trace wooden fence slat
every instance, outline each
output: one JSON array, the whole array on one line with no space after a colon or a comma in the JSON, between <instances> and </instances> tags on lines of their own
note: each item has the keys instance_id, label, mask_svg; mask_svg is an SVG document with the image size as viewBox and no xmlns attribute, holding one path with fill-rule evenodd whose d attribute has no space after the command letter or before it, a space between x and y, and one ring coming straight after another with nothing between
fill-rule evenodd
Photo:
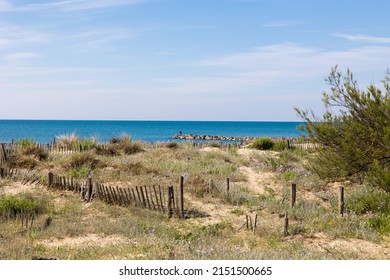
<instances>
[{"instance_id":1,"label":"wooden fence slat","mask_svg":"<svg viewBox=\"0 0 390 280\"><path fill-rule=\"evenodd\" d=\"M165 197L163 200L163 194L161 188L160 184L158 187L159 191L160 202L161 206L160 204L162 212L165 212L164 203L165 199L164 201Z\"/></svg>"},{"instance_id":2,"label":"wooden fence slat","mask_svg":"<svg viewBox=\"0 0 390 280\"><path fill-rule=\"evenodd\" d=\"M184 219L184 177L182 176L180 176L180 218L183 219Z\"/></svg>"},{"instance_id":3,"label":"wooden fence slat","mask_svg":"<svg viewBox=\"0 0 390 280\"><path fill-rule=\"evenodd\" d=\"M159 211L161 211L161 208L159 203L157 191L155 185L153 185L154 195L155 193L156 206Z\"/></svg>"},{"instance_id":4,"label":"wooden fence slat","mask_svg":"<svg viewBox=\"0 0 390 280\"><path fill-rule=\"evenodd\" d=\"M134 205L137 206L138 206L138 202L139 203L135 194L134 189L135 188L131 188L131 192L134 199Z\"/></svg>"},{"instance_id":5,"label":"wooden fence slat","mask_svg":"<svg viewBox=\"0 0 390 280\"><path fill-rule=\"evenodd\" d=\"M145 209L147 205L146 206L146 201L142 186L140 186L140 191L142 199L142 204Z\"/></svg>"}]
</instances>

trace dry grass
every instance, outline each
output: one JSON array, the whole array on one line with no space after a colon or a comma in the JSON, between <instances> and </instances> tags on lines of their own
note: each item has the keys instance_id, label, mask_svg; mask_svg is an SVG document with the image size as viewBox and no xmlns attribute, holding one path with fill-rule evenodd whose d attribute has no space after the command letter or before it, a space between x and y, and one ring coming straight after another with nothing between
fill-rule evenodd
<instances>
[{"instance_id":1,"label":"dry grass","mask_svg":"<svg viewBox=\"0 0 390 280\"><path fill-rule=\"evenodd\" d=\"M368 196L356 186L350 186L346 203L348 214L344 217L338 215L335 206L337 196L333 188L306 171L303 167L307 155L288 151L278 152L250 151L246 150L226 151L218 147L199 149L187 144L153 146L139 143L139 152L127 154L121 147L136 144L130 138L122 137L109 144L121 151L115 155L101 153L97 150L69 155L51 155L47 161L37 161L36 170L51 170L64 175L75 169L80 171L80 179L87 175L81 172L85 165L93 171L93 180L121 186L150 185L177 185L181 174L185 177L186 208L206 213L205 217L185 220L169 219L165 214L140 208L111 206L97 200L85 204L76 193L64 192L49 192L46 188L26 190L34 197L44 196L54 204L49 210L39 215L31 228L21 231L19 220L6 220L1 222L0 233L0 259L30 259L36 256L40 257L66 259L389 259L390 251L385 224L373 226L371 213L382 194ZM293 210L289 208L289 187L294 180L298 186L297 203ZM256 232L246 230L245 221L246 215L253 217L256 213L259 218ZM14 195L16 186L11 180L0 180L0 193L7 195L6 190L12 188ZM283 213L289 211L290 225L288 238L283 236ZM226 193L226 177L231 179L229 197ZM356 201L364 201L371 206L364 208L364 202L357 205ZM48 216L52 221L47 226ZM356 207L349 205L353 200ZM211 179L214 184L209 188Z\"/></svg>"}]
</instances>

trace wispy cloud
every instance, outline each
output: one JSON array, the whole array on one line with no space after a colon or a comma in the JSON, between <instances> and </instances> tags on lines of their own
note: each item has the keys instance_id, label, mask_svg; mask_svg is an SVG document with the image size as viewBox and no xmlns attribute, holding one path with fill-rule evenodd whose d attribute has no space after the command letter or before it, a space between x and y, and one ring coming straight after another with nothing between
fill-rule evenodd
<instances>
[{"instance_id":1,"label":"wispy cloud","mask_svg":"<svg viewBox=\"0 0 390 280\"><path fill-rule=\"evenodd\" d=\"M36 53L28 52L20 52L18 53L13 53L5 55L4 58L9 61L15 61L29 59L39 58L42 56Z\"/></svg>"},{"instance_id":2,"label":"wispy cloud","mask_svg":"<svg viewBox=\"0 0 390 280\"><path fill-rule=\"evenodd\" d=\"M0 11L7 11L12 9L13 7L13 6L10 1L2 0L0 0Z\"/></svg>"},{"instance_id":3,"label":"wispy cloud","mask_svg":"<svg viewBox=\"0 0 390 280\"><path fill-rule=\"evenodd\" d=\"M390 37L378 37L363 35L352 35L340 33L333 33L332 35L336 37L339 37L347 40L360 42L369 43L386 43L386 44L390 43Z\"/></svg>"},{"instance_id":4,"label":"wispy cloud","mask_svg":"<svg viewBox=\"0 0 390 280\"><path fill-rule=\"evenodd\" d=\"M64 10L69 11L78 11L83 10L96 9L105 8L118 6L136 4L147 0L109 0L111 1L103 0L71 0L69 1L61 1L49 3L44 3L30 4L19 8L21 9L28 10L38 10L42 9L55 8Z\"/></svg>"},{"instance_id":5,"label":"wispy cloud","mask_svg":"<svg viewBox=\"0 0 390 280\"><path fill-rule=\"evenodd\" d=\"M264 27L271 27L269 28L278 27L286 27L293 26L298 24L298 21L292 20L280 20L278 21L273 21L267 22L262 25Z\"/></svg>"},{"instance_id":6,"label":"wispy cloud","mask_svg":"<svg viewBox=\"0 0 390 280\"><path fill-rule=\"evenodd\" d=\"M48 42L50 37L48 34L32 29L33 28L22 27L14 25L0 25L0 49L17 46L19 45L23 45L27 43L41 43Z\"/></svg>"}]
</instances>

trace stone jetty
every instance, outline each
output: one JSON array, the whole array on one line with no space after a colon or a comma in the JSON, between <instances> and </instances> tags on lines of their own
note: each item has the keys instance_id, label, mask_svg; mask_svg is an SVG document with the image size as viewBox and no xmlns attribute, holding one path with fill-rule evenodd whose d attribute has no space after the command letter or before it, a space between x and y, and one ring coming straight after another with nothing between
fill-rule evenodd
<instances>
[{"instance_id":1,"label":"stone jetty","mask_svg":"<svg viewBox=\"0 0 390 280\"><path fill-rule=\"evenodd\" d=\"M204 135L184 134L179 134L174 136L173 135L173 139L177 139L194 140L202 140L221 141L250 141L256 139L256 137L250 137L230 136L220 136Z\"/></svg>"}]
</instances>

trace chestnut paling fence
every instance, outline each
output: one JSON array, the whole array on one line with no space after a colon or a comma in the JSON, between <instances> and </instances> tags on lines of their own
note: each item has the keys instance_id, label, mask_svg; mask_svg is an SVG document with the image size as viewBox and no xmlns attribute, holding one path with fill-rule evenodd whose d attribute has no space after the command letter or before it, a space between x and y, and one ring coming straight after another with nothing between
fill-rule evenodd
<instances>
[{"instance_id":1,"label":"chestnut paling fence","mask_svg":"<svg viewBox=\"0 0 390 280\"><path fill-rule=\"evenodd\" d=\"M53 140L52 142L45 144L41 144L37 143L33 145L42 149L50 154L69 154L91 150L95 148L99 148L101 150L109 150L109 143L96 143L92 145L75 144L69 145L60 144ZM314 143L310 139L306 138L272 138L274 142L282 141L286 142L288 149L313 150L319 147L321 147L321 143ZM194 147L201 148L208 146L213 144L218 146L223 149L228 149L231 147L239 148L249 143L246 141L234 142L230 141L216 140L217 141L190 142ZM15 153L24 148L24 146L20 144L16 141L12 141L11 143L0 143L0 166L4 164L12 153ZM149 145L157 145L152 143Z\"/></svg>"},{"instance_id":2,"label":"chestnut paling fence","mask_svg":"<svg viewBox=\"0 0 390 280\"><path fill-rule=\"evenodd\" d=\"M71 191L80 195L80 198L86 202L90 202L94 199L98 199L110 205L131 206L146 208L155 211L159 211L167 214L169 218L176 216L182 219L195 215L195 212L184 209L184 178L180 176L180 183L178 187L171 186L165 187L159 186L147 186L121 187L117 186L113 187L99 182L93 182L92 178L87 178L87 180L83 181L72 178L57 175L49 171L47 177L30 170L21 170L13 168L0 167L0 179L7 178L19 182L24 185L46 185L49 189L67 191Z\"/></svg>"}]
</instances>

